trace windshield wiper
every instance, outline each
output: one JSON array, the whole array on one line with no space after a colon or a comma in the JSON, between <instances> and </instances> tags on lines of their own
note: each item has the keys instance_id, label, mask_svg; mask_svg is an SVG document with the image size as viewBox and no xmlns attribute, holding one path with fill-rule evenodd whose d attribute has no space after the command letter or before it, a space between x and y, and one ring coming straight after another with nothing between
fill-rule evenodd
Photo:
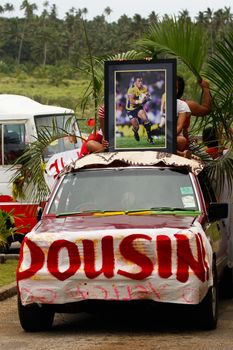
<instances>
[{"instance_id":1,"label":"windshield wiper","mask_svg":"<svg viewBox=\"0 0 233 350\"><path fill-rule=\"evenodd\" d=\"M125 211L121 210L103 210L94 209L90 210L85 210L74 212L68 212L60 213L56 214L56 217L67 216L75 215L86 214L109 214L107 213L112 214L114 213L120 215L125 214Z\"/></svg>"},{"instance_id":2,"label":"windshield wiper","mask_svg":"<svg viewBox=\"0 0 233 350\"><path fill-rule=\"evenodd\" d=\"M186 208L174 207L154 207L150 208L150 210L159 211L198 211L195 209Z\"/></svg>"},{"instance_id":3,"label":"windshield wiper","mask_svg":"<svg viewBox=\"0 0 233 350\"><path fill-rule=\"evenodd\" d=\"M182 213L183 211L186 215L187 213L194 214L198 214L201 212L195 209L193 209L174 207L152 207L148 209L142 209L128 210L127 209L126 214L137 213L158 213L158 212L161 213L161 212L164 213L169 212L167 213L173 212L177 212Z\"/></svg>"},{"instance_id":4,"label":"windshield wiper","mask_svg":"<svg viewBox=\"0 0 233 350\"><path fill-rule=\"evenodd\" d=\"M87 214L98 215L121 215L140 214L142 215L162 213L164 214L174 212L172 213L178 212L182 215L182 211L185 215L189 214L193 215L197 215L200 214L200 211L193 209L174 207L153 207L149 208L142 209L122 210L100 210L96 209L79 211L75 212L68 212L60 213L56 214L56 217L68 216L77 215Z\"/></svg>"}]
</instances>

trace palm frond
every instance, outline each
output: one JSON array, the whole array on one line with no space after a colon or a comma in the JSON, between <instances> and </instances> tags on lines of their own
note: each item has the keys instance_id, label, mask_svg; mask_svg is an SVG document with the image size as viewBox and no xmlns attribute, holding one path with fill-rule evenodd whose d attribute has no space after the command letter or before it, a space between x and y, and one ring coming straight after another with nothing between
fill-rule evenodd
<instances>
[{"instance_id":1,"label":"palm frond","mask_svg":"<svg viewBox=\"0 0 233 350\"><path fill-rule=\"evenodd\" d=\"M216 47L214 55L208 59L208 64L206 69L204 73L207 78L212 82L213 88L220 98L219 99L232 97L233 91L233 63L232 65L233 59L233 30L222 40L216 43Z\"/></svg>"},{"instance_id":2,"label":"palm frond","mask_svg":"<svg viewBox=\"0 0 233 350\"><path fill-rule=\"evenodd\" d=\"M105 56L102 60L117 61L131 60L140 59L144 59L145 57L145 53L143 52L137 51L135 50L131 50L126 52L120 53L118 53L113 55L109 55Z\"/></svg>"},{"instance_id":3,"label":"palm frond","mask_svg":"<svg viewBox=\"0 0 233 350\"><path fill-rule=\"evenodd\" d=\"M231 148L226 154L215 161L208 162L206 165L204 170L207 177L211 179L212 184L214 184L215 190L218 196L223 192L225 186L227 185L228 190L230 195L231 191L232 193L233 185L233 149Z\"/></svg>"},{"instance_id":4,"label":"palm frond","mask_svg":"<svg viewBox=\"0 0 233 350\"><path fill-rule=\"evenodd\" d=\"M149 33L143 38L138 41L137 45L146 55L150 54L152 57L156 57L161 54L167 57L175 57L183 62L192 72L197 78L199 81L201 78L200 74L207 56L208 49L206 35L200 26L187 20L177 20L175 18L169 18L160 22L154 23L149 29Z\"/></svg>"},{"instance_id":5,"label":"palm frond","mask_svg":"<svg viewBox=\"0 0 233 350\"><path fill-rule=\"evenodd\" d=\"M13 186L13 190L14 198L16 199L25 193L27 193L27 198L33 202L38 202L46 200L50 192L44 176L45 165L43 161L43 155L47 147L53 142L66 136L70 136L70 124L74 121L73 116L67 120L64 118L61 128L58 125L56 119L53 120L51 127L42 125L38 131L37 137L17 160L11 168L14 172L14 174L10 180Z\"/></svg>"}]
</instances>

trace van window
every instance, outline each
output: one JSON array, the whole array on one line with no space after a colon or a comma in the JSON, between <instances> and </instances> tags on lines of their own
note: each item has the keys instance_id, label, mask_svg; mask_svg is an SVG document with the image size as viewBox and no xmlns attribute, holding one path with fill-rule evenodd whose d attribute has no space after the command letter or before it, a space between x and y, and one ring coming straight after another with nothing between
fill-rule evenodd
<instances>
[{"instance_id":1,"label":"van window","mask_svg":"<svg viewBox=\"0 0 233 350\"><path fill-rule=\"evenodd\" d=\"M66 122L69 126L69 130L68 130L71 134L75 133L77 137L81 135L79 129L77 122L69 122L73 115L57 115L35 116L35 123L38 132L42 128L47 127L49 132L52 132L52 126L55 120L57 126L62 133L62 129L67 129ZM44 154L44 158L46 162L51 156L57 153L68 151L73 149L80 148L82 144L80 136L77 139L77 143L75 144L70 142L68 137L63 137L65 138L58 139L53 142L45 149ZM43 129L44 132L47 129Z\"/></svg>"},{"instance_id":2,"label":"van window","mask_svg":"<svg viewBox=\"0 0 233 350\"><path fill-rule=\"evenodd\" d=\"M22 124L0 124L0 146L1 150L0 159L0 164L2 165L6 165L13 164L16 160L18 158L22 155L26 147L25 132L25 124L20 123Z\"/></svg>"}]
</instances>

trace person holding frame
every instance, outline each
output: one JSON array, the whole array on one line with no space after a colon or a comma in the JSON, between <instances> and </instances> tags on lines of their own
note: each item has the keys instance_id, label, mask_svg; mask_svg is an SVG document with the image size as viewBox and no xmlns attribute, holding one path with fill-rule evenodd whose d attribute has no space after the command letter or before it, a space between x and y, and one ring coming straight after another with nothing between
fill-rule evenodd
<instances>
[{"instance_id":1,"label":"person holding frame","mask_svg":"<svg viewBox=\"0 0 233 350\"><path fill-rule=\"evenodd\" d=\"M79 158L80 158L91 153L96 153L103 152L108 148L109 144L107 140L105 140L104 135L104 131L105 129L104 124L105 112L105 108L102 104L99 108L98 112L100 128L96 133L91 133L88 137L86 141L84 141L80 151Z\"/></svg>"}]
</instances>

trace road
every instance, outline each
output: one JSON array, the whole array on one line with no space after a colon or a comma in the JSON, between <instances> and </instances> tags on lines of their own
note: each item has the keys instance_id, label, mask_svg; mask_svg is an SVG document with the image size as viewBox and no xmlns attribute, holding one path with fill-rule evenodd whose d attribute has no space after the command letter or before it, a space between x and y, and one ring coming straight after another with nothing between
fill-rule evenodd
<instances>
[{"instance_id":1,"label":"road","mask_svg":"<svg viewBox=\"0 0 233 350\"><path fill-rule=\"evenodd\" d=\"M220 301L219 319L218 328L213 331L204 331L187 321L188 317L187 311L177 309L175 306L171 308L161 307L155 309L153 315L145 309L133 314L126 308L117 312L113 310L108 309L108 313L99 312L94 315L84 314L56 314L53 328L50 332L32 333L27 333L22 330L18 320L17 311L17 299L14 297L0 302L0 350L58 350L62 349L69 350L172 350L233 350L233 299Z\"/></svg>"}]
</instances>

